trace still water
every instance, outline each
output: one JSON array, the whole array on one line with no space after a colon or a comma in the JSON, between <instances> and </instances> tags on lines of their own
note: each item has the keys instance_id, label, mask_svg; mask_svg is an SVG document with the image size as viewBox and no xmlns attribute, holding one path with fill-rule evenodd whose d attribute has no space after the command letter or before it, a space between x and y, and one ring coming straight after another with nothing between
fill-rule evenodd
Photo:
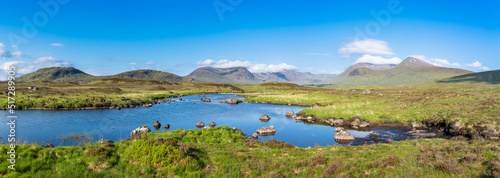
<instances>
[{"instance_id":1,"label":"still water","mask_svg":"<svg viewBox=\"0 0 500 178\"><path fill-rule=\"evenodd\" d=\"M272 136L259 136L259 140L275 139L279 141L284 141L299 147L313 147L317 144L321 146L338 145L333 138L335 127L303 123L285 117L285 113L291 111L297 113L306 107L249 103L231 104L222 104L216 102L230 98L244 99L230 94L212 94L205 95L213 101L209 103L198 101L203 97L197 96L186 96L181 98L185 101L174 98L177 102L157 104L151 107L125 108L121 110L100 109L96 110L76 110L46 111L30 110L16 111L17 118L16 123L16 138L22 142L42 144L52 142L55 146L76 145L82 142L81 139L70 139L69 134L82 135L94 142L103 139L117 141L129 138L130 132L139 126L148 125L153 132L164 131L164 124L170 124L170 130L181 129L199 129L194 125L199 122L204 122L206 127L211 122L215 122L219 126L235 127L250 135L256 132L257 128L272 126L276 127L276 134ZM9 133L8 118L9 112L0 110L0 122L4 124L0 128L0 143L6 144ZM365 138L375 131L362 131L348 130L356 138ZM258 119L263 115L269 115L272 119L268 122L263 122ZM152 126L157 119L163 125L157 130Z\"/></svg>"}]
</instances>

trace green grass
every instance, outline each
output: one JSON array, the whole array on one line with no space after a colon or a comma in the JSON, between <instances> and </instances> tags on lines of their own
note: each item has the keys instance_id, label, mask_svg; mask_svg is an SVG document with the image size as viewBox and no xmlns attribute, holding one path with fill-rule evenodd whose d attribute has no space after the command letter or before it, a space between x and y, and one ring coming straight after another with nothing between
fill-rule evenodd
<instances>
[{"instance_id":1,"label":"green grass","mask_svg":"<svg viewBox=\"0 0 500 178\"><path fill-rule=\"evenodd\" d=\"M34 145L18 145L17 149L16 172L7 170L9 162L0 162L0 175L7 177L51 177L55 176L110 177L148 177L159 176L172 177L176 175L182 177L327 177L333 176L338 177L382 176L387 177L418 177L422 176L441 177L461 177L498 176L500 172L500 143L488 141L472 141L433 139L422 139L364 146L352 147L345 147L333 146L308 149L290 147L278 142L268 141L264 143L246 139L238 131L225 126L210 129L180 130L148 133L146 139L122 141L112 144L90 144L80 147L68 147L46 148ZM7 152L8 145L0 145L0 151ZM7 159L8 154L1 154L0 159Z\"/></svg>"},{"instance_id":2,"label":"green grass","mask_svg":"<svg viewBox=\"0 0 500 178\"><path fill-rule=\"evenodd\" d=\"M151 103L150 99L161 99L169 97L178 96L179 94L188 95L204 93L225 93L242 92L242 90L234 86L225 84L174 84L163 81L142 80L128 79L107 79L93 82L89 84L67 83L38 82L22 83L23 82L16 83L16 107L21 108L50 108L54 109L67 108L100 107L109 107L112 105L127 107L131 105L137 106L146 103ZM7 107L7 95L0 95L0 107ZM28 86L36 86L40 88L38 91L28 90ZM0 82L0 88L7 88L7 82Z\"/></svg>"}]
</instances>

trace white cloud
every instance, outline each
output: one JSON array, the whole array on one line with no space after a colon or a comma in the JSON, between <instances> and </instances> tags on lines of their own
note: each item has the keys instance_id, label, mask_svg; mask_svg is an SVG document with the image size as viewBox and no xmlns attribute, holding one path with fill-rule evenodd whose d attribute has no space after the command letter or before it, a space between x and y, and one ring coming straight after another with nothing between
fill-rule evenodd
<instances>
[{"instance_id":1,"label":"white cloud","mask_svg":"<svg viewBox=\"0 0 500 178\"><path fill-rule=\"evenodd\" d=\"M363 55L367 54L374 55L392 55L394 54L390 48L389 49L388 44L387 42L373 39L366 39L368 40L364 40L354 41L339 49L338 53L342 55L342 57L350 57L354 55Z\"/></svg>"},{"instance_id":2,"label":"white cloud","mask_svg":"<svg viewBox=\"0 0 500 178\"><path fill-rule=\"evenodd\" d=\"M10 61L3 63L0 67L0 69L6 72L9 66L14 65L16 65L16 72L19 74L24 74L28 73L33 72L41 68L54 67L66 67L71 65L70 63L62 61L59 59L51 57L41 57L30 62L20 61Z\"/></svg>"},{"instance_id":3,"label":"white cloud","mask_svg":"<svg viewBox=\"0 0 500 178\"><path fill-rule=\"evenodd\" d=\"M195 64L202 67L209 66L215 64L215 61L210 59L206 59L205 61L199 61Z\"/></svg>"},{"instance_id":4,"label":"white cloud","mask_svg":"<svg viewBox=\"0 0 500 178\"><path fill-rule=\"evenodd\" d=\"M285 63L277 64L279 65L267 64L252 64L251 62L247 61L242 61L238 60L234 61L230 61L226 59L216 61L209 59L204 60L206 61L199 61L195 64L201 67L206 67L208 66L218 68L242 67L248 68L247 69L251 72L258 73L275 72L279 72L285 70L294 70L298 68L294 66Z\"/></svg>"},{"instance_id":5,"label":"white cloud","mask_svg":"<svg viewBox=\"0 0 500 178\"><path fill-rule=\"evenodd\" d=\"M379 56L374 56L366 54L359 58L358 58L356 62L354 63L365 63L382 64L398 64L402 61L400 58L396 57L390 58L386 58Z\"/></svg>"},{"instance_id":6,"label":"white cloud","mask_svg":"<svg viewBox=\"0 0 500 178\"><path fill-rule=\"evenodd\" d=\"M128 64L132 65L136 65L138 63L132 62Z\"/></svg>"},{"instance_id":7,"label":"white cloud","mask_svg":"<svg viewBox=\"0 0 500 178\"><path fill-rule=\"evenodd\" d=\"M65 45L61 43L54 43L50 44L50 45L58 47L64 47Z\"/></svg>"},{"instance_id":8,"label":"white cloud","mask_svg":"<svg viewBox=\"0 0 500 178\"><path fill-rule=\"evenodd\" d=\"M452 63L447 60L443 59L435 58L428 59L426 56L422 55L412 55L408 57L413 57L422 60L435 66L446 67L458 67L462 66L458 63Z\"/></svg>"},{"instance_id":9,"label":"white cloud","mask_svg":"<svg viewBox=\"0 0 500 178\"><path fill-rule=\"evenodd\" d=\"M476 62L469 64L465 64L470 67L474 67L480 70L487 71L487 70L491 70L490 68L485 66L483 68L482 63L478 62L480 61L474 61Z\"/></svg>"},{"instance_id":10,"label":"white cloud","mask_svg":"<svg viewBox=\"0 0 500 178\"><path fill-rule=\"evenodd\" d=\"M297 67L284 63L282 63L277 65L257 64L254 65L247 69L251 72L256 73L279 72L285 70L293 70L297 69Z\"/></svg>"},{"instance_id":11,"label":"white cloud","mask_svg":"<svg viewBox=\"0 0 500 178\"><path fill-rule=\"evenodd\" d=\"M479 67L480 70L485 70L483 71L492 70L490 68L486 67Z\"/></svg>"},{"instance_id":12,"label":"white cloud","mask_svg":"<svg viewBox=\"0 0 500 178\"><path fill-rule=\"evenodd\" d=\"M327 53L303 53L306 55L315 55L324 56L328 56L331 54Z\"/></svg>"},{"instance_id":13,"label":"white cloud","mask_svg":"<svg viewBox=\"0 0 500 178\"><path fill-rule=\"evenodd\" d=\"M149 65L154 65L156 63L152 61L149 61L144 64Z\"/></svg>"},{"instance_id":14,"label":"white cloud","mask_svg":"<svg viewBox=\"0 0 500 178\"><path fill-rule=\"evenodd\" d=\"M478 61L473 62L475 63L467 64L467 66L474 67L478 68L482 66L482 65L483 64Z\"/></svg>"}]
</instances>

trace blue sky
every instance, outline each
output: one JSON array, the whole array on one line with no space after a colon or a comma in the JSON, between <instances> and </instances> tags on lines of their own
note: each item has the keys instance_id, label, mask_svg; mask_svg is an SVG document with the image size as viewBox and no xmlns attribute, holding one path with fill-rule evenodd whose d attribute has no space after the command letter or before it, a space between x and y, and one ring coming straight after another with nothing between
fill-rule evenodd
<instances>
[{"instance_id":1,"label":"blue sky","mask_svg":"<svg viewBox=\"0 0 500 178\"><path fill-rule=\"evenodd\" d=\"M351 1L265 1L261 0L157 1L112 2L64 0L41 0L42 5L37 1L2 1L0 7L0 56L3 70L10 64L17 64L19 73L28 73L44 67L63 66L72 66L94 75L108 75L136 69L146 68L186 75L200 66L227 67L242 66L254 72L274 72L288 69L316 73L338 73L357 62L386 63L397 63L409 56L414 56L435 65L460 68L474 71L495 70L500 69L499 55L500 45L500 1L493 0L477 2L415 0Z\"/></svg>"}]
</instances>

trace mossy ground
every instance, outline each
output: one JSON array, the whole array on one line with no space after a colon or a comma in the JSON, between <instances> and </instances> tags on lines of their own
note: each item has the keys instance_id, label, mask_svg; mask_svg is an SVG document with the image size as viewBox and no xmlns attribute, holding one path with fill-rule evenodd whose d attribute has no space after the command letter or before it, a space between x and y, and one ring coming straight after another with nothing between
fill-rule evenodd
<instances>
[{"instance_id":1,"label":"mossy ground","mask_svg":"<svg viewBox=\"0 0 500 178\"><path fill-rule=\"evenodd\" d=\"M423 176L438 177L461 177L500 176L500 143L489 141L475 141L432 139L421 139L365 146L349 147L330 146L307 149L299 148L291 148L286 144L270 141L264 143L244 138L237 130L225 126L208 129L180 130L148 133L147 138L134 140L122 141L111 144L90 144L80 147L66 147L46 148L35 145L18 145L17 150L16 171L7 170L8 162L1 162L0 167L0 175L7 177L69 177L150 177L159 176L172 177L176 175L182 177L342 177L363 177L367 176L402 177L419 177ZM8 145L1 145L0 149L3 153L7 152ZM7 154L1 154L0 159L7 160Z\"/></svg>"},{"instance_id":2,"label":"mossy ground","mask_svg":"<svg viewBox=\"0 0 500 178\"><path fill-rule=\"evenodd\" d=\"M350 118L361 114L363 119L372 123L383 124L403 124L408 125L413 121L419 122L431 119L434 120L456 120L464 124L477 125L500 125L500 85L494 85L479 84L471 85L449 84L429 84L407 85L384 87L368 87L346 88L322 87L302 87L293 85L276 83L278 84L271 84L252 86L239 86L244 90L254 92L242 94L249 102L263 102L279 104L291 104L311 106L318 103L319 107L302 110L300 114L309 115L313 115L319 119L336 118ZM370 90L369 95L367 92L363 93L366 89Z\"/></svg>"}]
</instances>

